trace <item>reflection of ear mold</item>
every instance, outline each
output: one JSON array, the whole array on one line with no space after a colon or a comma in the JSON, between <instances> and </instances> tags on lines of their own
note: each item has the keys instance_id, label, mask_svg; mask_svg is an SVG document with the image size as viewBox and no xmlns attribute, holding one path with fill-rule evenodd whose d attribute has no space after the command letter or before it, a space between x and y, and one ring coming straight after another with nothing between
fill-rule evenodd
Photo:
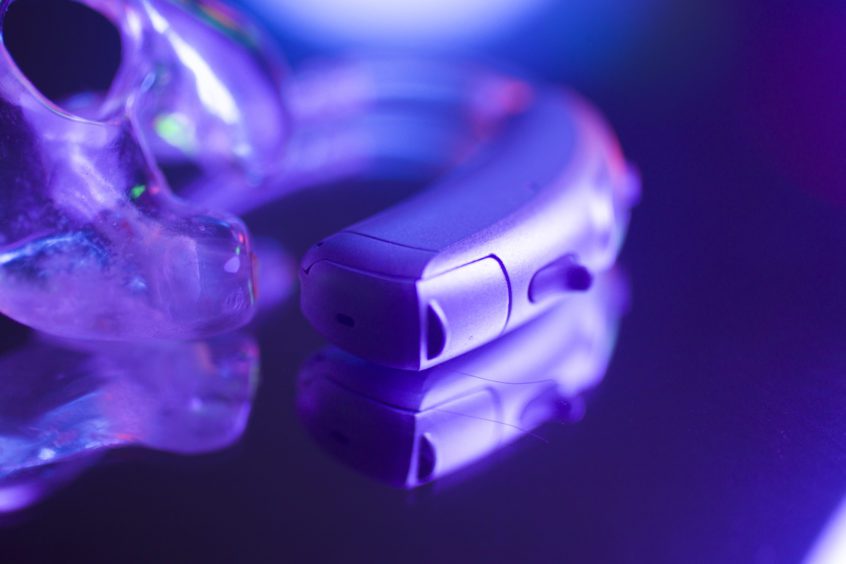
<instances>
[{"instance_id":1,"label":"reflection of ear mold","mask_svg":"<svg viewBox=\"0 0 846 564\"><path fill-rule=\"evenodd\" d=\"M32 503L88 465L94 457L114 448L136 446L183 454L210 452L230 445L243 434L258 379L258 350L251 339L243 335L232 334L203 342L159 342L147 345L111 343L36 341L0 359L0 514Z\"/></svg>"},{"instance_id":2,"label":"reflection of ear mold","mask_svg":"<svg viewBox=\"0 0 846 564\"><path fill-rule=\"evenodd\" d=\"M594 289L552 309L538 319L488 345L423 372L402 371L371 364L334 348L327 348L307 362L299 376L298 410L304 424L323 447L351 466L376 479L398 487L415 487L478 461L549 420L578 420L584 412L582 393L600 384L612 353L620 318L627 305L627 288L617 272L600 276Z\"/></svg>"},{"instance_id":3,"label":"reflection of ear mold","mask_svg":"<svg viewBox=\"0 0 846 564\"><path fill-rule=\"evenodd\" d=\"M592 276L610 267L615 261L639 187L608 128L588 105L564 93L535 91L524 109L513 117L495 141L448 178L415 197L319 242L304 258L301 276L303 313L333 343L368 360L403 369L423 369L443 362L492 340L537 316L560 297L589 287Z\"/></svg>"},{"instance_id":4,"label":"reflection of ear mold","mask_svg":"<svg viewBox=\"0 0 846 564\"><path fill-rule=\"evenodd\" d=\"M217 2L124 1L84 0L86 4L110 18L118 27L123 40L123 62L109 92L92 106L79 108L79 115L71 115L42 96L15 65L5 47L0 43L0 277L0 312L37 329L66 336L123 339L127 338L198 337L229 330L248 322L254 310L254 271L251 247L245 227L234 217L198 209L174 199L150 154L165 160L191 161L206 179L221 178L245 184L262 177L280 152L287 127L275 67L268 68L248 32L238 33L237 20L214 8ZM1 27L12 0L1 0L0 23Z\"/></svg>"}]
</instances>

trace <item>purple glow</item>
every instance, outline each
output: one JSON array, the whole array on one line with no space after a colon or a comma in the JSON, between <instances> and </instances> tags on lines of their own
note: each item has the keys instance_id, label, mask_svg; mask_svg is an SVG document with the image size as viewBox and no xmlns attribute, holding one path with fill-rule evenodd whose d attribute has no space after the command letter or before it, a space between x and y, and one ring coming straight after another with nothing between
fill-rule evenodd
<instances>
[{"instance_id":1,"label":"purple glow","mask_svg":"<svg viewBox=\"0 0 846 564\"><path fill-rule=\"evenodd\" d=\"M307 254L300 268L304 315L336 344L385 366L432 370L414 374L364 363L339 351L329 351L305 370L300 406L305 421L344 443L360 421L343 421L343 416L374 418L389 437L358 435L353 465L409 488L471 464L551 419L574 420L581 416L581 394L602 380L626 293L612 269L639 193L639 181L625 160L612 130L595 110L573 94L470 66L410 59L360 58L312 68L291 81L261 35L217 2L84 1L120 28L124 60L107 94L76 97L60 108L39 94L0 47L0 125L12 134L0 140L7 191L0 199L0 311L36 329L67 337L113 339L119 343L39 341L0 360L7 377L0 385L1 417L7 431L0 439L0 502L11 510L31 503L74 473L69 465L118 447L133 445L186 454L224 448L242 433L254 393L257 352L250 340L230 334L210 342L153 342L149 338L185 339L226 332L247 322L256 308L256 264L247 230L236 218L203 209L250 210L298 189L347 178L442 178L421 194L321 241ZM290 291L291 262L276 245L265 243L267 306L277 305ZM173 197L160 166L188 166L197 172L179 188L186 201ZM595 278L601 282L594 290L556 308L562 297L588 291Z\"/></svg>"},{"instance_id":2,"label":"purple glow","mask_svg":"<svg viewBox=\"0 0 846 564\"><path fill-rule=\"evenodd\" d=\"M258 259L258 303L260 315L271 312L288 299L294 292L295 288L297 265L296 260L278 243L274 239L257 238L255 242L256 255Z\"/></svg>"},{"instance_id":3,"label":"purple glow","mask_svg":"<svg viewBox=\"0 0 846 564\"><path fill-rule=\"evenodd\" d=\"M846 142L846 114L843 110L843 101L846 94L846 6L841 2L819 3L796 11L787 6L774 6L770 17L764 20L753 19L749 32L757 38L741 61L743 65L738 73L739 92L744 94L738 107L743 119L736 122L740 133L759 151L769 167L779 171L797 188L812 193L829 202L846 206L846 190L843 179L846 174L846 160L842 157Z\"/></svg>"}]
</instances>

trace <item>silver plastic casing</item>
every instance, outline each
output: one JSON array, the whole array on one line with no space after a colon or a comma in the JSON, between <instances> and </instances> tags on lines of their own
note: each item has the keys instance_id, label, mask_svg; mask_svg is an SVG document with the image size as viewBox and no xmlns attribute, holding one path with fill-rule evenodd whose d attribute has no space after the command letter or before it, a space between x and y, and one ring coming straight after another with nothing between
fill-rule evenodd
<instances>
[{"instance_id":1,"label":"silver plastic casing","mask_svg":"<svg viewBox=\"0 0 846 564\"><path fill-rule=\"evenodd\" d=\"M421 370L475 349L537 316L566 295L589 288L593 274L609 269L615 261L628 224L630 209L639 196L639 183L622 155L614 135L596 112L574 95L558 91L536 92L526 110L512 119L498 139L464 166L434 186L401 203L317 243L303 258L301 274L303 312L312 325L335 345L373 362L402 369Z\"/></svg>"}]
</instances>

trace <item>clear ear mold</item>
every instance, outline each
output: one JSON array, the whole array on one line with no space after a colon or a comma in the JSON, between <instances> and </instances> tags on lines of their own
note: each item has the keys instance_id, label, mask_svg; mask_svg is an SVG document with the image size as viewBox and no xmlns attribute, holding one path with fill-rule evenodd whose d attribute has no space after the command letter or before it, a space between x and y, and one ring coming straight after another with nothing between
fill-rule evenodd
<instances>
[{"instance_id":1,"label":"clear ear mold","mask_svg":"<svg viewBox=\"0 0 846 564\"><path fill-rule=\"evenodd\" d=\"M72 114L43 96L16 65L5 46L0 45L0 185L0 312L33 328L58 335L97 339L198 338L238 328L253 316L255 297L254 259L247 229L237 218L175 199L159 167L159 160L190 162L201 178L237 184L260 178L272 155L278 155L285 131L285 117L275 86L279 79L269 62L258 56L247 32L215 4L136 1L110 2L91 0L85 4L109 18L119 30L123 45L123 62L108 93ZM0 2L0 31L4 24L11 1Z\"/></svg>"}]
</instances>

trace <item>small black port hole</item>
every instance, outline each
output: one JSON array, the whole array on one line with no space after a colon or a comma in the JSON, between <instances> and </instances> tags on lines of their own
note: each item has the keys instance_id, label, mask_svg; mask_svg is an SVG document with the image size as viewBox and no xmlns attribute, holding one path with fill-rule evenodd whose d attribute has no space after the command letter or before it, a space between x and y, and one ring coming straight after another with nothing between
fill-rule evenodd
<instances>
[{"instance_id":1,"label":"small black port hole","mask_svg":"<svg viewBox=\"0 0 846 564\"><path fill-rule=\"evenodd\" d=\"M582 292L590 289L593 283L593 277L590 271L582 265L576 264L572 264L568 269L566 273L566 284L569 290Z\"/></svg>"},{"instance_id":2,"label":"small black port hole","mask_svg":"<svg viewBox=\"0 0 846 564\"><path fill-rule=\"evenodd\" d=\"M343 325L351 328L355 326L355 320L351 317L342 313L338 313L336 316L336 321Z\"/></svg>"}]
</instances>

